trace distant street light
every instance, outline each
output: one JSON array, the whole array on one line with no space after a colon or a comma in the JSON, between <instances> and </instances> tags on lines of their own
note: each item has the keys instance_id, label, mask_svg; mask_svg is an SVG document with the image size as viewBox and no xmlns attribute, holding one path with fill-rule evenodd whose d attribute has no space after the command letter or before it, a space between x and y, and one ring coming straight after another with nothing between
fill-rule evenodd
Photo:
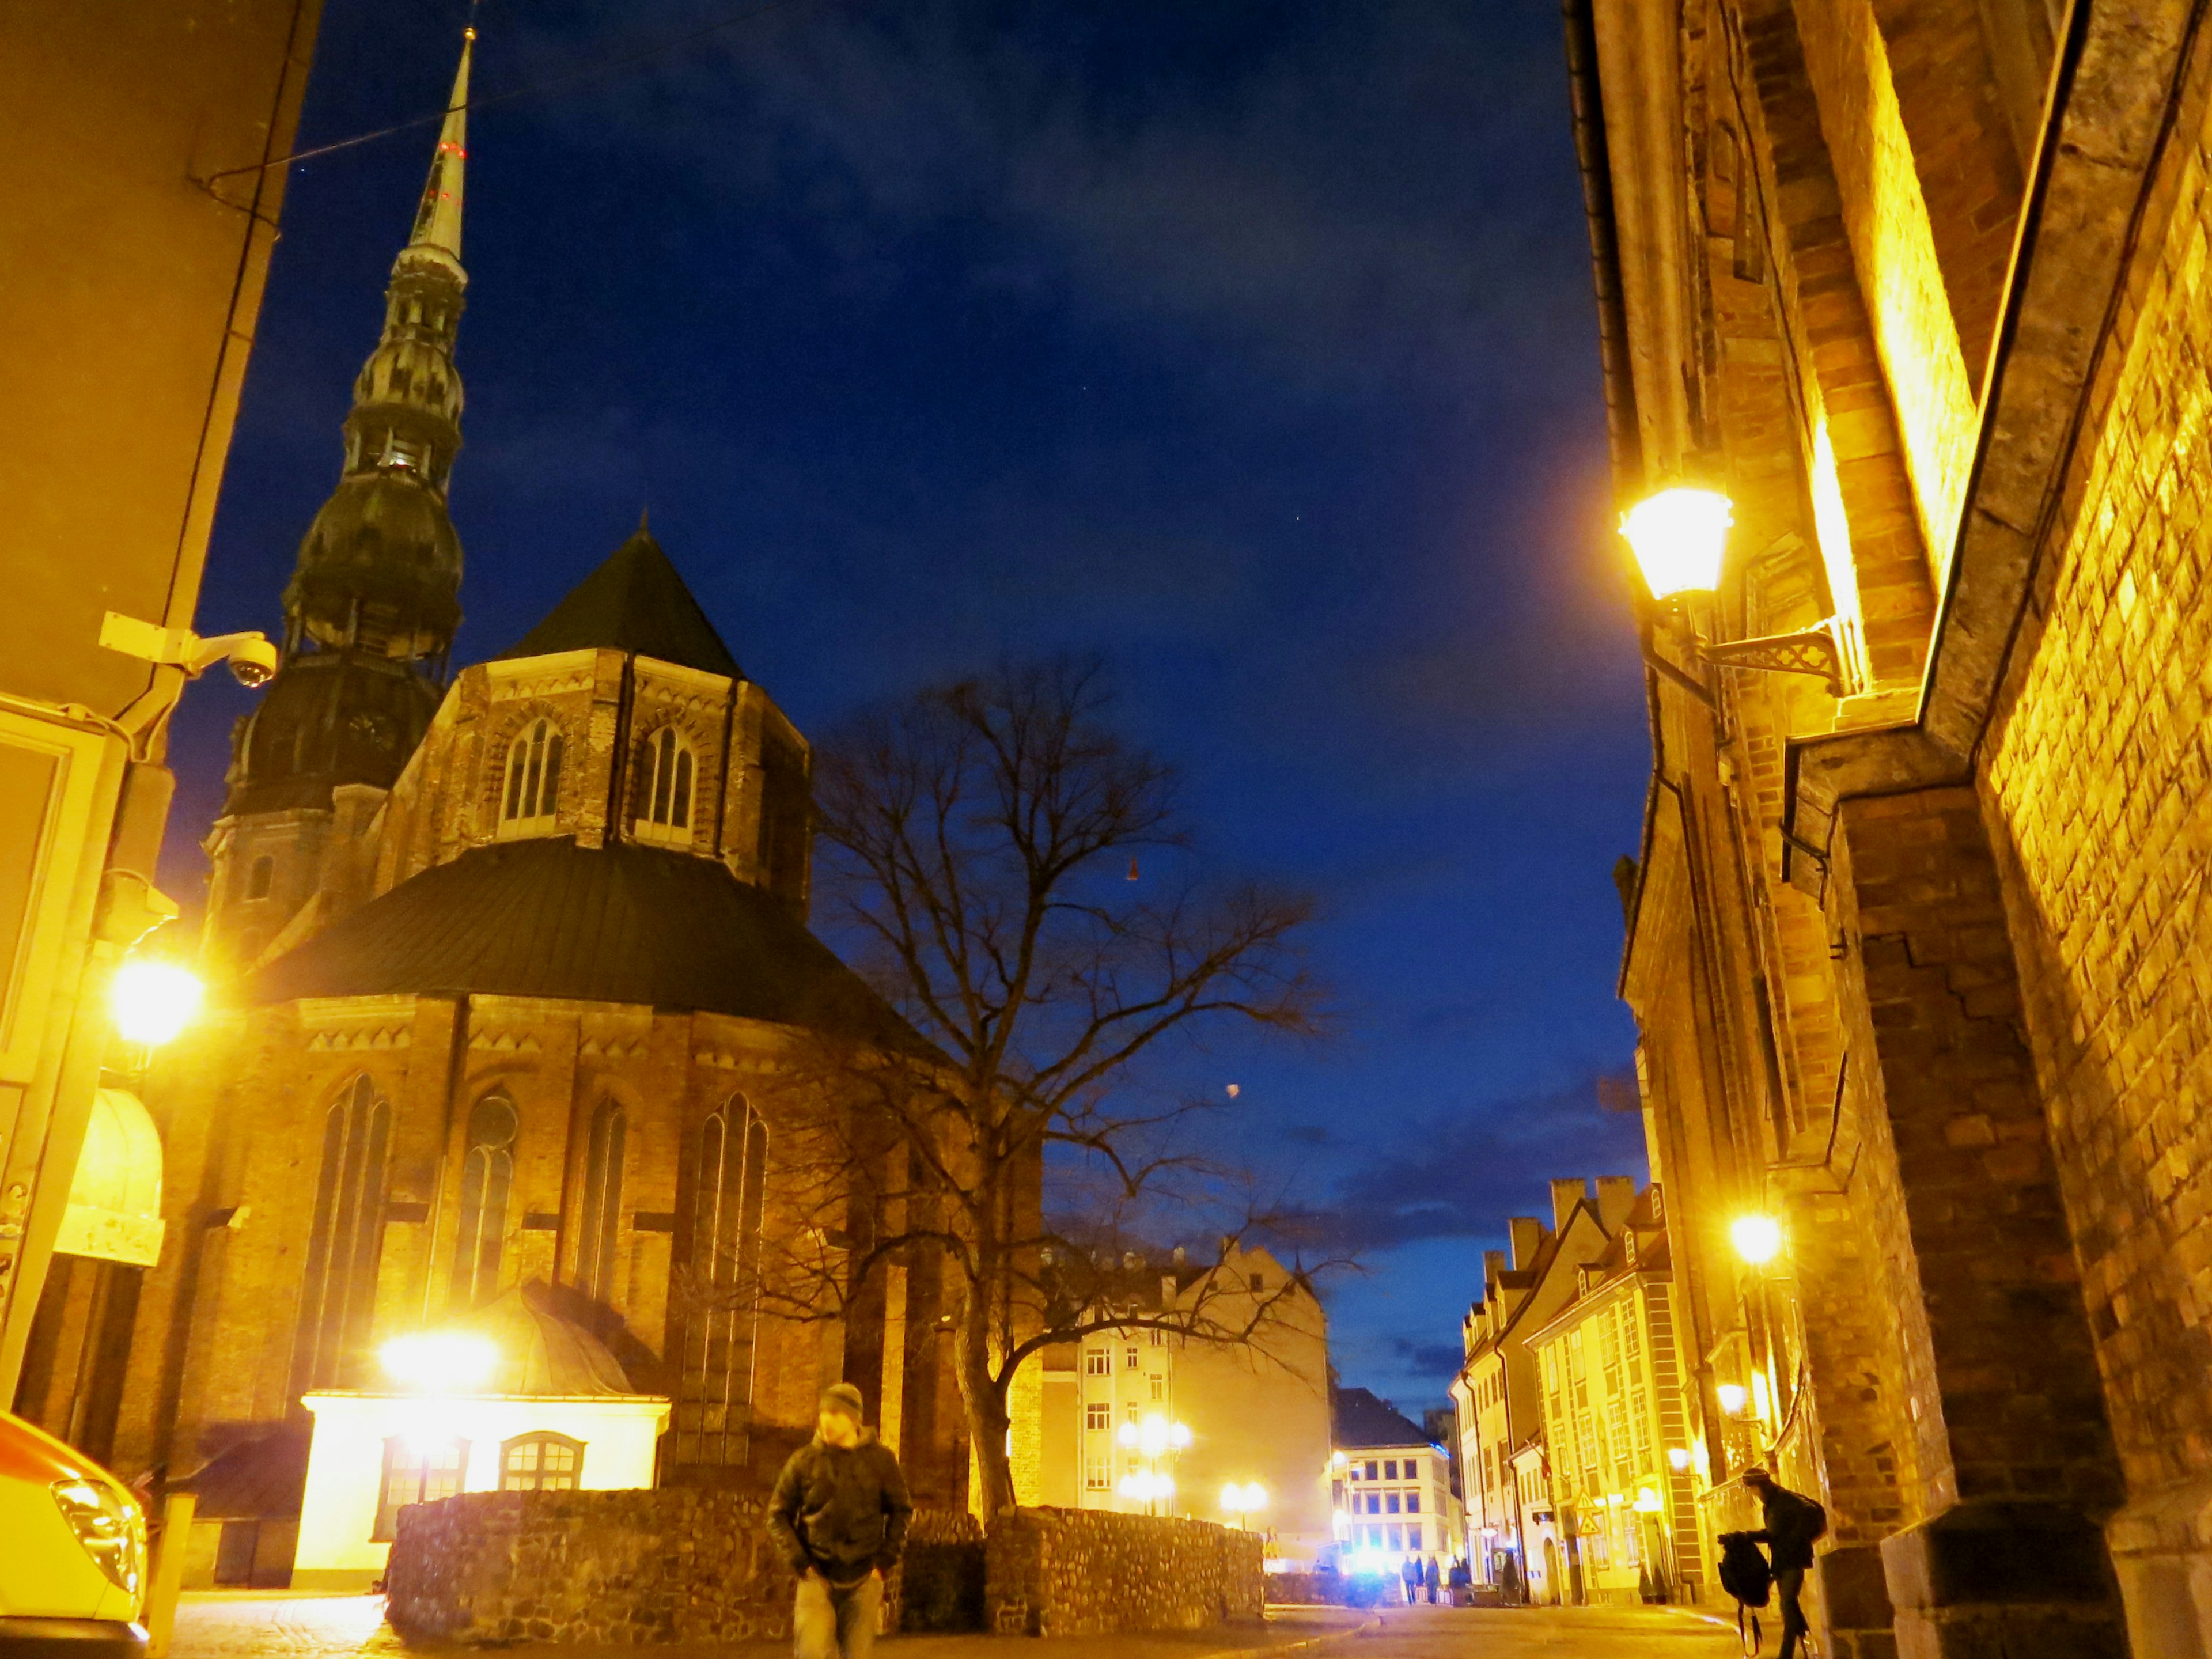
<instances>
[{"instance_id":1,"label":"distant street light","mask_svg":"<svg viewBox=\"0 0 2212 1659\"><path fill-rule=\"evenodd\" d=\"M1224 1486L1220 1504L1224 1511L1238 1516L1240 1528L1249 1529L1249 1516L1265 1509L1267 1502L1267 1492L1263 1486L1256 1482L1243 1486L1231 1481Z\"/></svg>"},{"instance_id":2,"label":"distant street light","mask_svg":"<svg viewBox=\"0 0 2212 1659\"><path fill-rule=\"evenodd\" d=\"M120 964L111 980L110 1012L118 1034L126 1041L148 1048L160 1047L175 1039L198 1012L204 995L203 982L190 971L173 963L149 957L131 957Z\"/></svg>"},{"instance_id":3,"label":"distant street light","mask_svg":"<svg viewBox=\"0 0 2212 1659\"><path fill-rule=\"evenodd\" d=\"M1724 1413L1732 1417L1742 1414L1748 1402L1748 1395L1745 1388L1740 1384L1723 1383L1717 1386L1716 1393L1718 1402Z\"/></svg>"}]
</instances>

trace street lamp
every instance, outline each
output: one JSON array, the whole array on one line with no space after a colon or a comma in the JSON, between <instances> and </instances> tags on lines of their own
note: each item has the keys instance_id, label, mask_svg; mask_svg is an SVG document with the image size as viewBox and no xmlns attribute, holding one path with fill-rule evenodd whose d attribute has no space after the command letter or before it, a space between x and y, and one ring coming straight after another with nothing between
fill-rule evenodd
<instances>
[{"instance_id":1,"label":"street lamp","mask_svg":"<svg viewBox=\"0 0 2212 1659\"><path fill-rule=\"evenodd\" d=\"M1747 1391L1742 1385L1733 1383L1721 1383L1716 1389L1717 1399L1723 1411L1732 1418L1742 1416L1748 1401Z\"/></svg>"},{"instance_id":2,"label":"street lamp","mask_svg":"<svg viewBox=\"0 0 2212 1659\"><path fill-rule=\"evenodd\" d=\"M124 961L116 969L110 985L110 1012L117 1033L127 1042L149 1048L161 1046L174 1039L198 1013L204 994L201 980L179 965L156 958L135 957Z\"/></svg>"},{"instance_id":3,"label":"street lamp","mask_svg":"<svg viewBox=\"0 0 2212 1659\"><path fill-rule=\"evenodd\" d=\"M1718 491L1677 485L1648 497L1623 515L1620 532L1628 541L1653 599L1677 611L1717 592L1732 516L1732 502ZM1698 657L1713 665L1758 671L1811 674L1823 679L1832 696L1845 695L1844 660L1831 620L1799 633L1717 642L1698 638L1692 625L1692 648ZM1711 692L1691 681L1691 688L1710 702ZM1672 678L1686 678L1670 665L1661 664Z\"/></svg>"},{"instance_id":4,"label":"street lamp","mask_svg":"<svg viewBox=\"0 0 2212 1659\"><path fill-rule=\"evenodd\" d=\"M1741 1216L1730 1226L1729 1237L1737 1255L1750 1266L1763 1267L1774 1260L1782 1248L1783 1237L1779 1224L1771 1217L1755 1213Z\"/></svg>"},{"instance_id":5,"label":"street lamp","mask_svg":"<svg viewBox=\"0 0 2212 1659\"><path fill-rule=\"evenodd\" d=\"M1220 1504L1224 1512L1237 1515L1241 1529L1248 1529L1250 1514L1264 1510L1267 1501L1267 1494L1264 1486L1256 1482L1241 1486L1232 1481L1224 1486Z\"/></svg>"},{"instance_id":6,"label":"street lamp","mask_svg":"<svg viewBox=\"0 0 2212 1659\"><path fill-rule=\"evenodd\" d=\"M381 1364L395 1380L413 1390L440 1394L465 1393L481 1387L489 1377L497 1360L497 1350L488 1339L456 1333L430 1333L392 1338L380 1351Z\"/></svg>"}]
</instances>

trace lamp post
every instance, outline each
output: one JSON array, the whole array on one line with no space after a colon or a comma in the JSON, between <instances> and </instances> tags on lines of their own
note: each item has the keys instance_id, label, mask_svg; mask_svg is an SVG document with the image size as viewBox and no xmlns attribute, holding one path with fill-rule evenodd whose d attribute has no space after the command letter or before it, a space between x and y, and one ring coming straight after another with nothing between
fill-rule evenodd
<instances>
[{"instance_id":1,"label":"lamp post","mask_svg":"<svg viewBox=\"0 0 2212 1659\"><path fill-rule=\"evenodd\" d=\"M1847 674L1832 619L1806 631L1729 641L1712 641L1703 637L1689 609L1709 599L1719 587L1729 532L1732 525L1732 503L1718 491L1677 485L1649 496L1624 515L1620 525L1654 600L1687 621L1692 650L1704 662L1755 671L1810 674L1823 679L1832 696L1844 696ZM1653 665L1709 702L1711 692L1656 657Z\"/></svg>"},{"instance_id":2,"label":"lamp post","mask_svg":"<svg viewBox=\"0 0 2212 1659\"><path fill-rule=\"evenodd\" d=\"M1224 1486L1220 1500L1223 1511L1237 1515L1240 1530L1249 1530L1249 1518L1251 1515L1264 1510L1267 1502L1267 1494L1264 1486L1256 1482L1243 1485L1232 1482Z\"/></svg>"},{"instance_id":3,"label":"lamp post","mask_svg":"<svg viewBox=\"0 0 2212 1659\"><path fill-rule=\"evenodd\" d=\"M1139 1423L1124 1423L1116 1435L1123 1448L1139 1451L1147 1464L1144 1471L1127 1474L1117 1485L1116 1492L1127 1500L1144 1502L1146 1514L1158 1513L1158 1504L1172 1500L1176 1486L1170 1473L1162 1471L1158 1465L1165 1460L1172 1468L1174 1454L1189 1446L1193 1437L1188 1426L1152 1413Z\"/></svg>"}]
</instances>

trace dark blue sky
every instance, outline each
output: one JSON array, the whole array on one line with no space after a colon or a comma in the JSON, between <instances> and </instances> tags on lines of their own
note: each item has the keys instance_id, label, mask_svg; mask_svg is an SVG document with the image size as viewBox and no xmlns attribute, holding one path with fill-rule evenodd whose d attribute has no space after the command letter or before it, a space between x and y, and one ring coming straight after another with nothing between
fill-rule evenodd
<instances>
[{"instance_id":1,"label":"dark blue sky","mask_svg":"<svg viewBox=\"0 0 2212 1659\"><path fill-rule=\"evenodd\" d=\"M1457 1353L1457 1322L1508 1210L1539 1211L1550 1175L1643 1170L1637 1121L1598 1112L1589 1080L1627 1063L1633 1028L1611 994L1622 931L1609 866L1634 846L1648 754L1618 540L1609 533L1593 313L1553 0L908 1L798 4L617 76L478 112L472 119L465 256L472 279L459 356L469 400L451 501L469 560L460 661L503 649L635 525L641 505L750 673L807 730L871 700L1009 653L1100 647L1114 665L1126 723L1176 762L1212 859L1312 890L1327 912L1311 942L1344 1018L1325 1051L1218 1048L1204 1063L1242 1087L1229 1139L1368 1250L1370 1270L1332 1291L1334 1351L1343 1374L1409 1407L1439 1400ZM337 430L433 143L424 129L296 168L210 559L201 628L270 627L299 537L337 476ZM303 146L382 126L441 106L465 9L448 0L329 0L301 135ZM528 85L729 15L692 0L486 0L476 93ZM246 696L210 678L179 714L172 890L199 892L229 725Z\"/></svg>"}]
</instances>

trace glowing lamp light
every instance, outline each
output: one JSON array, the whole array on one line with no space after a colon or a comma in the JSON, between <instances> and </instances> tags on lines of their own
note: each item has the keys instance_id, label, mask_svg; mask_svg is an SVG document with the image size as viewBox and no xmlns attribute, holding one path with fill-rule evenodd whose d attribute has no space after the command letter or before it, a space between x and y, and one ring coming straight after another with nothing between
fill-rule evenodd
<instances>
[{"instance_id":1,"label":"glowing lamp light","mask_svg":"<svg viewBox=\"0 0 2212 1659\"><path fill-rule=\"evenodd\" d=\"M1710 490L1678 486L1660 492L1643 501L1623 517L1620 531L1628 541L1654 598L1663 601L1688 592L1711 592L1718 587L1728 532L1732 522L1732 505L1726 496Z\"/></svg>"},{"instance_id":2,"label":"glowing lamp light","mask_svg":"<svg viewBox=\"0 0 2212 1659\"><path fill-rule=\"evenodd\" d=\"M1780 1226L1771 1217L1753 1214L1741 1217L1732 1224L1729 1233L1731 1242L1737 1253L1746 1262L1754 1266L1762 1266L1772 1261L1781 1249L1783 1239Z\"/></svg>"},{"instance_id":3,"label":"glowing lamp light","mask_svg":"<svg viewBox=\"0 0 2212 1659\"><path fill-rule=\"evenodd\" d=\"M1732 1416L1742 1415L1749 1397L1744 1386L1733 1383L1723 1383L1717 1386L1716 1394L1723 1411Z\"/></svg>"},{"instance_id":4,"label":"glowing lamp light","mask_svg":"<svg viewBox=\"0 0 2212 1659\"><path fill-rule=\"evenodd\" d=\"M1633 1504L1634 1510L1640 1513L1657 1513L1662 1507L1660 1497L1656 1491L1650 1487L1639 1488Z\"/></svg>"},{"instance_id":5,"label":"glowing lamp light","mask_svg":"<svg viewBox=\"0 0 2212 1659\"><path fill-rule=\"evenodd\" d=\"M1225 1485L1222 1491L1221 1507L1226 1512L1246 1514L1263 1510L1267 1503L1267 1494L1264 1486L1255 1482L1246 1486L1232 1482Z\"/></svg>"},{"instance_id":6,"label":"glowing lamp light","mask_svg":"<svg viewBox=\"0 0 2212 1659\"><path fill-rule=\"evenodd\" d=\"M1134 1448L1139 1443L1139 1426L1133 1422L1124 1422L1120 1427L1117 1433L1117 1441L1123 1447Z\"/></svg>"},{"instance_id":7,"label":"glowing lamp light","mask_svg":"<svg viewBox=\"0 0 2212 1659\"><path fill-rule=\"evenodd\" d=\"M121 963L112 978L110 994L111 1014L117 1030L127 1042L157 1048L174 1039L199 1012L204 992L199 978L173 963L149 958L132 958Z\"/></svg>"},{"instance_id":8,"label":"glowing lamp light","mask_svg":"<svg viewBox=\"0 0 2212 1659\"><path fill-rule=\"evenodd\" d=\"M379 1355L386 1371L403 1386L424 1392L460 1393L480 1388L489 1377L498 1359L495 1347L486 1339L457 1334L425 1334L394 1338L384 1345Z\"/></svg>"},{"instance_id":9,"label":"glowing lamp light","mask_svg":"<svg viewBox=\"0 0 2212 1659\"><path fill-rule=\"evenodd\" d=\"M1676 1447L1668 1449L1667 1456L1669 1466L1676 1473L1686 1472L1691 1465L1691 1452L1686 1448Z\"/></svg>"},{"instance_id":10,"label":"glowing lamp light","mask_svg":"<svg viewBox=\"0 0 2212 1659\"><path fill-rule=\"evenodd\" d=\"M1193 1434L1188 1425L1177 1421L1170 1426L1170 1444L1176 1449L1187 1449L1192 1443Z\"/></svg>"}]
</instances>

